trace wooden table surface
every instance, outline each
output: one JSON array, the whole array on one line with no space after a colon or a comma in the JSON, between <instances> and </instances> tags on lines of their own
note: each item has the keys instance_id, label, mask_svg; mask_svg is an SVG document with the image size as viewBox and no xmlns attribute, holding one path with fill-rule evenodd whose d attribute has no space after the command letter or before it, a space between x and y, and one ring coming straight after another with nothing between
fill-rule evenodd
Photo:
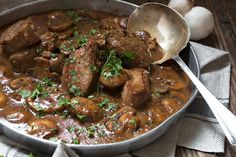
<instances>
[{"instance_id":1,"label":"wooden table surface","mask_svg":"<svg viewBox=\"0 0 236 157\"><path fill-rule=\"evenodd\" d=\"M202 6L208 9L212 12L214 17L215 27L213 32L210 36L205 39L198 42L209 46L230 52L230 57L232 66L231 75L231 80L230 103L230 110L236 114L236 0L195 0L195 6ZM177 148L176 153L176 157L236 157L236 147L233 151L232 145L231 147L226 139L225 154L215 154L211 153L211 154L188 149L180 147ZM140 4L152 1L159 2L164 4L168 4L168 0L126 0L136 4Z\"/></svg>"}]
</instances>

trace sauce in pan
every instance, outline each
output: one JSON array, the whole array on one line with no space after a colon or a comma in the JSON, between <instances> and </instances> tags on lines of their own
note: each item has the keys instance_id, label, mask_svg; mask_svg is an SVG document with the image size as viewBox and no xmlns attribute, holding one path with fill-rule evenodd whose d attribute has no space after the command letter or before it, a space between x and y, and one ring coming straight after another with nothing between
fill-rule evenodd
<instances>
[{"instance_id":1,"label":"sauce in pan","mask_svg":"<svg viewBox=\"0 0 236 157\"><path fill-rule=\"evenodd\" d=\"M0 117L15 125L23 125L23 131L37 137L50 140L78 144L90 144L109 143L126 140L140 135L150 130L158 125L181 108L189 99L191 95L191 85L188 78L172 60L160 65L151 65L153 58L152 52L159 48L154 38L150 37L149 33L141 30L134 34L130 34L126 31L127 17L120 17L101 12L78 10L65 11L56 11L30 16L2 29L0 36ZM161 53L154 57L161 56Z\"/></svg>"}]
</instances>

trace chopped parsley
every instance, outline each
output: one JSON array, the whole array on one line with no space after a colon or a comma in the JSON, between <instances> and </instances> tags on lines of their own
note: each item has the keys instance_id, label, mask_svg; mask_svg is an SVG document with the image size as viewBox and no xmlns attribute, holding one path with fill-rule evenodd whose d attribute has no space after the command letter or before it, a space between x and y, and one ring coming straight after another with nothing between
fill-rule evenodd
<instances>
[{"instance_id":1,"label":"chopped parsley","mask_svg":"<svg viewBox=\"0 0 236 157\"><path fill-rule=\"evenodd\" d=\"M66 96L62 95L57 98L58 102L58 106L69 105L71 104L70 100L65 98L65 97Z\"/></svg>"},{"instance_id":2,"label":"chopped parsley","mask_svg":"<svg viewBox=\"0 0 236 157\"><path fill-rule=\"evenodd\" d=\"M33 153L32 152L27 156L30 157L34 157Z\"/></svg>"},{"instance_id":3,"label":"chopped parsley","mask_svg":"<svg viewBox=\"0 0 236 157\"><path fill-rule=\"evenodd\" d=\"M36 48L36 53L39 55L41 55L43 51L43 48L39 47L40 48Z\"/></svg>"},{"instance_id":4,"label":"chopped parsley","mask_svg":"<svg viewBox=\"0 0 236 157\"><path fill-rule=\"evenodd\" d=\"M81 142L76 138L74 139L73 140L74 145L75 144L79 144Z\"/></svg>"},{"instance_id":5,"label":"chopped parsley","mask_svg":"<svg viewBox=\"0 0 236 157\"><path fill-rule=\"evenodd\" d=\"M102 69L102 70L101 74L106 78L104 79L108 79L112 77L116 76L120 74L121 70L123 67L122 68L122 63L121 59L117 58L116 55L115 51L114 50L110 51L110 52L104 65Z\"/></svg>"},{"instance_id":6,"label":"chopped parsley","mask_svg":"<svg viewBox=\"0 0 236 157\"><path fill-rule=\"evenodd\" d=\"M136 54L133 52L129 51L125 51L124 53L123 51L123 57L124 55L125 59L129 60L133 60L135 58Z\"/></svg>"},{"instance_id":7,"label":"chopped parsley","mask_svg":"<svg viewBox=\"0 0 236 157\"><path fill-rule=\"evenodd\" d=\"M73 99L70 103L71 107L73 107L74 109L75 105L78 105L79 104L79 100L75 99Z\"/></svg>"},{"instance_id":8,"label":"chopped parsley","mask_svg":"<svg viewBox=\"0 0 236 157\"><path fill-rule=\"evenodd\" d=\"M117 109L118 105L113 103L110 103L106 109L105 110L109 112L110 111L115 111Z\"/></svg>"},{"instance_id":9,"label":"chopped parsley","mask_svg":"<svg viewBox=\"0 0 236 157\"><path fill-rule=\"evenodd\" d=\"M75 38L77 42L79 47L82 47L86 45L88 40L88 37L86 36L79 36L77 31L75 31L74 34L74 38Z\"/></svg>"},{"instance_id":10,"label":"chopped parsley","mask_svg":"<svg viewBox=\"0 0 236 157\"><path fill-rule=\"evenodd\" d=\"M69 112L68 110L64 110L61 117L63 119L65 119L67 116L68 118Z\"/></svg>"},{"instance_id":11,"label":"chopped parsley","mask_svg":"<svg viewBox=\"0 0 236 157\"><path fill-rule=\"evenodd\" d=\"M91 71L94 72L98 72L99 70L97 66L93 65L91 65L90 68Z\"/></svg>"},{"instance_id":12,"label":"chopped parsley","mask_svg":"<svg viewBox=\"0 0 236 157\"><path fill-rule=\"evenodd\" d=\"M85 115L77 114L76 115L81 122L85 122L87 119L87 117Z\"/></svg>"},{"instance_id":13,"label":"chopped parsley","mask_svg":"<svg viewBox=\"0 0 236 157\"><path fill-rule=\"evenodd\" d=\"M106 99L102 99L104 100L102 101L98 104L100 108L101 106L102 108L106 106L105 105L110 101L108 98L104 98Z\"/></svg>"},{"instance_id":14,"label":"chopped parsley","mask_svg":"<svg viewBox=\"0 0 236 157\"><path fill-rule=\"evenodd\" d=\"M84 128L79 128L77 132L79 134L83 133L84 132Z\"/></svg>"},{"instance_id":15,"label":"chopped parsley","mask_svg":"<svg viewBox=\"0 0 236 157\"><path fill-rule=\"evenodd\" d=\"M96 131L96 127L97 126L93 125L87 128L87 132L89 137L94 137L95 131Z\"/></svg>"},{"instance_id":16,"label":"chopped parsley","mask_svg":"<svg viewBox=\"0 0 236 157\"><path fill-rule=\"evenodd\" d=\"M21 97L25 99L26 98L30 96L31 95L31 91L27 90L19 90L19 92L18 92L21 96Z\"/></svg>"},{"instance_id":17,"label":"chopped parsley","mask_svg":"<svg viewBox=\"0 0 236 157\"><path fill-rule=\"evenodd\" d=\"M71 56L66 60L66 64L69 64L67 63L72 64L76 63L76 59L77 60L75 56Z\"/></svg>"},{"instance_id":18,"label":"chopped parsley","mask_svg":"<svg viewBox=\"0 0 236 157\"><path fill-rule=\"evenodd\" d=\"M71 77L72 82L77 82L78 78L77 74L78 76L78 74L76 70L72 70L69 72Z\"/></svg>"},{"instance_id":19,"label":"chopped parsley","mask_svg":"<svg viewBox=\"0 0 236 157\"><path fill-rule=\"evenodd\" d=\"M38 84L35 89L30 96L33 100L34 99L40 96L41 93L42 95L43 89L43 88L41 84Z\"/></svg>"},{"instance_id":20,"label":"chopped parsley","mask_svg":"<svg viewBox=\"0 0 236 157\"><path fill-rule=\"evenodd\" d=\"M89 33L89 36L93 35L97 33L97 30L93 29L91 29Z\"/></svg>"},{"instance_id":21,"label":"chopped parsley","mask_svg":"<svg viewBox=\"0 0 236 157\"><path fill-rule=\"evenodd\" d=\"M137 125L137 120L135 119L131 119L130 121L129 119L129 124L136 125Z\"/></svg>"},{"instance_id":22,"label":"chopped parsley","mask_svg":"<svg viewBox=\"0 0 236 157\"><path fill-rule=\"evenodd\" d=\"M71 133L75 131L75 127L74 126L70 126L70 127L66 129Z\"/></svg>"},{"instance_id":23,"label":"chopped parsley","mask_svg":"<svg viewBox=\"0 0 236 157\"><path fill-rule=\"evenodd\" d=\"M62 43L59 47L60 51L68 52L71 53L69 52L74 52L76 48L74 47L73 42L74 41L68 40L66 42Z\"/></svg>"},{"instance_id":24,"label":"chopped parsley","mask_svg":"<svg viewBox=\"0 0 236 157\"><path fill-rule=\"evenodd\" d=\"M57 53L50 53L50 57L54 59L57 57Z\"/></svg>"},{"instance_id":25,"label":"chopped parsley","mask_svg":"<svg viewBox=\"0 0 236 157\"><path fill-rule=\"evenodd\" d=\"M72 85L69 89L69 93L74 95L75 96L79 96L83 95L80 89L80 87L79 89L76 85Z\"/></svg>"},{"instance_id":26,"label":"chopped parsley","mask_svg":"<svg viewBox=\"0 0 236 157\"><path fill-rule=\"evenodd\" d=\"M68 11L64 14L71 17L72 17L74 24L78 23L79 20L81 20L81 18L76 11Z\"/></svg>"},{"instance_id":27,"label":"chopped parsley","mask_svg":"<svg viewBox=\"0 0 236 157\"><path fill-rule=\"evenodd\" d=\"M43 84L41 85L50 86L56 86L55 83L52 78L48 78L47 77L43 78L41 82Z\"/></svg>"}]
</instances>

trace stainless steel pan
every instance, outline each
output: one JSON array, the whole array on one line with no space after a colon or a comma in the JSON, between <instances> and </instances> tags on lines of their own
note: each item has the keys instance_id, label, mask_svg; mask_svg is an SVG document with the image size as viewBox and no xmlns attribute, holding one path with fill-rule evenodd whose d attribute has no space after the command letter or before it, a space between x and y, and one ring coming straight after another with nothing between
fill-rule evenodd
<instances>
[{"instance_id":1,"label":"stainless steel pan","mask_svg":"<svg viewBox=\"0 0 236 157\"><path fill-rule=\"evenodd\" d=\"M34 1L26 4L22 4L14 8L5 11L0 13L0 26L7 24L24 17L34 14L52 10L63 9L71 9L76 8L96 10L103 11L119 15L128 15L138 6L133 4L122 1L116 0L52 0L43 0L39 1ZM166 132L168 128L176 122L184 113L186 109L194 99L197 93L197 91L193 86L191 99L185 104L183 108L152 130L140 136L121 142L113 143L109 144L89 145L84 145L66 144L75 150L80 154L92 156L109 156L134 150L142 147L152 142ZM7 136L23 145L48 154L52 154L56 147L58 143L50 141L41 139L28 135L17 129L12 125L4 120L0 119L0 130ZM197 59L194 51L189 44L185 51L184 56L188 58L188 65L195 75L199 77L200 71ZM8 6L11 1L6 1L4 5Z\"/></svg>"}]
</instances>

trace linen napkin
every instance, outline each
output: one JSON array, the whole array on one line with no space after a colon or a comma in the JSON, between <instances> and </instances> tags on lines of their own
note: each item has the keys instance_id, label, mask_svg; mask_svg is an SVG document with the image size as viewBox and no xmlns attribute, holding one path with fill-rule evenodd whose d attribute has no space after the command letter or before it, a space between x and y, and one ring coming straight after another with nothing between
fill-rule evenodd
<instances>
[{"instance_id":1,"label":"linen napkin","mask_svg":"<svg viewBox=\"0 0 236 157\"><path fill-rule=\"evenodd\" d=\"M154 142L148 145L141 149L128 153L116 156L117 157L130 157L134 156L139 157L175 157L175 152L176 146L182 146L188 148L206 152L223 153L224 151L224 145L225 137L213 114L199 93L197 97L188 109L187 112L183 118L171 128L162 136ZM230 65L229 56L228 52L223 51L219 50L196 43L192 42L190 43L195 51L200 64L201 72L201 80L204 85L227 107L229 102L230 76ZM10 139L2 134L0 134L0 155L3 155L5 157L25 157L29 156L30 152L37 156L47 156L28 148L23 147L16 142ZM65 145L63 144L59 144L52 157L79 157L76 153Z\"/></svg>"}]
</instances>

